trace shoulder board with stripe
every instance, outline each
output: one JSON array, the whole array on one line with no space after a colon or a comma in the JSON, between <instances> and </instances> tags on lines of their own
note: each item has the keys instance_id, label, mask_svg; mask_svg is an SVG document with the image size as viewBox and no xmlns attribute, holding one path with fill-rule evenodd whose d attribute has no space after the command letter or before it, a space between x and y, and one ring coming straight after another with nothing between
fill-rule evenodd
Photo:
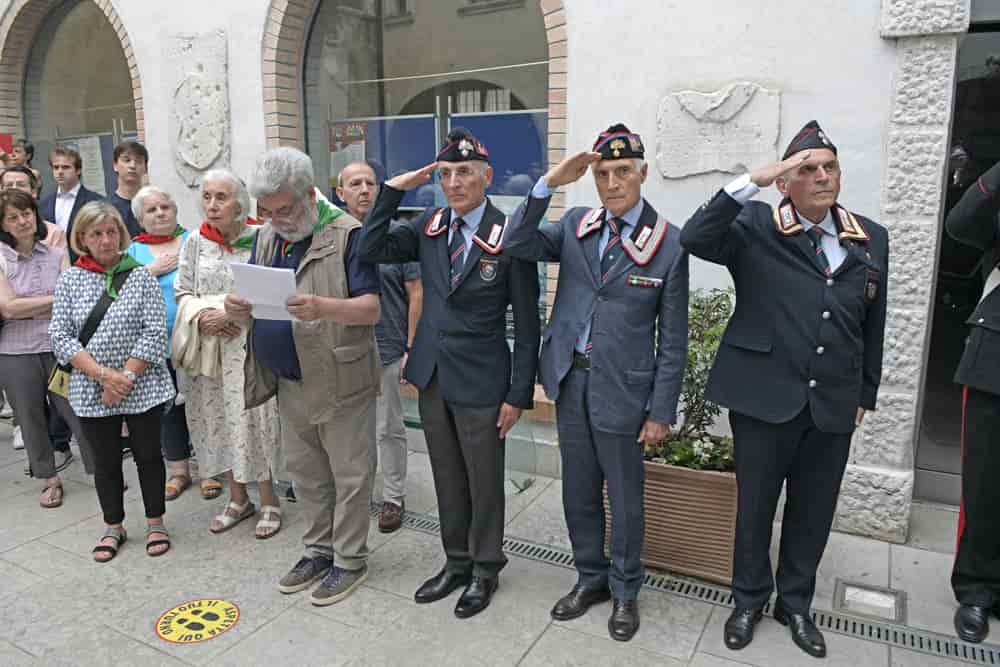
<instances>
[{"instance_id":1,"label":"shoulder board with stripe","mask_svg":"<svg viewBox=\"0 0 1000 667\"><path fill-rule=\"evenodd\" d=\"M425 227L425 234L430 237L435 237L446 231L447 227L441 224L441 219L445 209L441 208L436 211L428 221Z\"/></svg>"},{"instance_id":2,"label":"shoulder board with stripe","mask_svg":"<svg viewBox=\"0 0 1000 667\"><path fill-rule=\"evenodd\" d=\"M631 236L622 239L622 247L631 260L638 266L644 266L650 262L660 247L669 227L669 223L665 218L659 217L653 227L643 226L639 229L634 241Z\"/></svg>"},{"instance_id":3,"label":"shoulder board with stripe","mask_svg":"<svg viewBox=\"0 0 1000 667\"><path fill-rule=\"evenodd\" d=\"M839 219L841 230L838 235L840 239L866 242L870 240L870 236L854 215L842 207L838 205L835 208Z\"/></svg>"},{"instance_id":4,"label":"shoulder board with stripe","mask_svg":"<svg viewBox=\"0 0 1000 667\"><path fill-rule=\"evenodd\" d=\"M604 208L599 208L585 212L578 223L577 230L577 238L581 239L588 235L594 231L600 229L603 224L603 218Z\"/></svg>"},{"instance_id":5,"label":"shoulder board with stripe","mask_svg":"<svg viewBox=\"0 0 1000 667\"><path fill-rule=\"evenodd\" d=\"M507 227L510 219L505 217L503 225L497 224L493 224L490 231L488 239L484 241L478 234L473 236L473 241L488 254L495 255L500 254L503 248L503 241Z\"/></svg>"},{"instance_id":6,"label":"shoulder board with stripe","mask_svg":"<svg viewBox=\"0 0 1000 667\"><path fill-rule=\"evenodd\" d=\"M791 203L787 203L774 210L773 216L775 225L778 232L785 236L793 236L803 231L803 226L799 221Z\"/></svg>"}]
</instances>

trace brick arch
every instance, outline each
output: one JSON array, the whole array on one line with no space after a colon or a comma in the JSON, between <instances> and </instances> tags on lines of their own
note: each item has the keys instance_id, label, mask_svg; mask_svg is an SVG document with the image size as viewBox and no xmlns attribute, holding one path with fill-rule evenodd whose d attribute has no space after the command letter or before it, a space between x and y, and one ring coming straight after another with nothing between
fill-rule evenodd
<instances>
[{"instance_id":1,"label":"brick arch","mask_svg":"<svg viewBox=\"0 0 1000 667\"><path fill-rule=\"evenodd\" d=\"M0 19L0 131L22 136L26 133L23 113L24 77L33 41L47 16L63 0L14 0ZM119 37L131 78L138 136L140 140L144 140L144 117L142 88L139 70L130 39L113 5L112 0L94 0L96 5L100 8Z\"/></svg>"},{"instance_id":2,"label":"brick arch","mask_svg":"<svg viewBox=\"0 0 1000 667\"><path fill-rule=\"evenodd\" d=\"M314 15L319 5L319 0L271 0L263 37L262 62L265 128L268 147L293 146L304 149L305 140L303 107L302 74L307 40ZM567 61L565 14L562 0L540 0L549 48L549 161L559 162L565 154L566 84ZM553 210L563 206L562 200L554 200Z\"/></svg>"}]
</instances>

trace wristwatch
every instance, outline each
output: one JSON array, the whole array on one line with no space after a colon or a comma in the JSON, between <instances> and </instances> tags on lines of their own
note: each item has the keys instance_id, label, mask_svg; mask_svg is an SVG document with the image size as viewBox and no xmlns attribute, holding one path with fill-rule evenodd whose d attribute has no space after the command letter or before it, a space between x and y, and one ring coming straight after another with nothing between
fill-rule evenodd
<instances>
[{"instance_id":1,"label":"wristwatch","mask_svg":"<svg viewBox=\"0 0 1000 667\"><path fill-rule=\"evenodd\" d=\"M120 372L131 382L136 382L137 378L136 374L129 369L125 368Z\"/></svg>"}]
</instances>

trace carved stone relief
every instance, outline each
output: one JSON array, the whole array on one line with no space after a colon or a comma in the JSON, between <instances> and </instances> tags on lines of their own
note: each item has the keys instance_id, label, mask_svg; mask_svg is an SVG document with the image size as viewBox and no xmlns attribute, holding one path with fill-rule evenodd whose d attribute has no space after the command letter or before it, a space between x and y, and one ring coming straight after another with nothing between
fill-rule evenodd
<instances>
[{"instance_id":1,"label":"carved stone relief","mask_svg":"<svg viewBox=\"0 0 1000 667\"><path fill-rule=\"evenodd\" d=\"M773 161L776 157L780 123L780 91L770 90L750 82L738 82L713 92L683 91L671 93L662 100L658 113L657 146L657 165L664 178L675 179L712 172L742 173L748 166Z\"/></svg>"},{"instance_id":2,"label":"carved stone relief","mask_svg":"<svg viewBox=\"0 0 1000 667\"><path fill-rule=\"evenodd\" d=\"M170 132L175 169L188 186L196 185L202 173L212 168L229 166L231 155L230 114L228 87L227 37L225 31L217 30L197 36L182 35L174 36L168 43L165 54L167 62L172 64L173 75L168 80L172 88L170 118Z\"/></svg>"}]
</instances>

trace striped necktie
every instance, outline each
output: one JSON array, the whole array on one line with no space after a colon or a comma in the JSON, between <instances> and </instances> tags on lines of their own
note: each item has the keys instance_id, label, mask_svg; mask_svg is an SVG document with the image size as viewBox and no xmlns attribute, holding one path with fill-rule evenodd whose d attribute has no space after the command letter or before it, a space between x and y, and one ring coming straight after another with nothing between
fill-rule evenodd
<instances>
[{"instance_id":1,"label":"striped necktie","mask_svg":"<svg viewBox=\"0 0 1000 667\"><path fill-rule=\"evenodd\" d=\"M817 225L810 228L807 232L815 250L815 260L818 267L822 271L827 275L832 273L831 267L828 259L822 246L822 239L826 232Z\"/></svg>"},{"instance_id":2,"label":"striped necktie","mask_svg":"<svg viewBox=\"0 0 1000 667\"><path fill-rule=\"evenodd\" d=\"M457 285L461 277L464 266L465 240L461 228L464 221L460 218L456 218L451 223L451 239L449 243L450 267L451 286L454 289Z\"/></svg>"},{"instance_id":3,"label":"striped necktie","mask_svg":"<svg viewBox=\"0 0 1000 667\"><path fill-rule=\"evenodd\" d=\"M619 218L612 218L607 220L609 231L608 241L601 258L601 267L602 283L606 280L608 274L618 255L616 250L620 242L620 226L622 222Z\"/></svg>"}]
</instances>

